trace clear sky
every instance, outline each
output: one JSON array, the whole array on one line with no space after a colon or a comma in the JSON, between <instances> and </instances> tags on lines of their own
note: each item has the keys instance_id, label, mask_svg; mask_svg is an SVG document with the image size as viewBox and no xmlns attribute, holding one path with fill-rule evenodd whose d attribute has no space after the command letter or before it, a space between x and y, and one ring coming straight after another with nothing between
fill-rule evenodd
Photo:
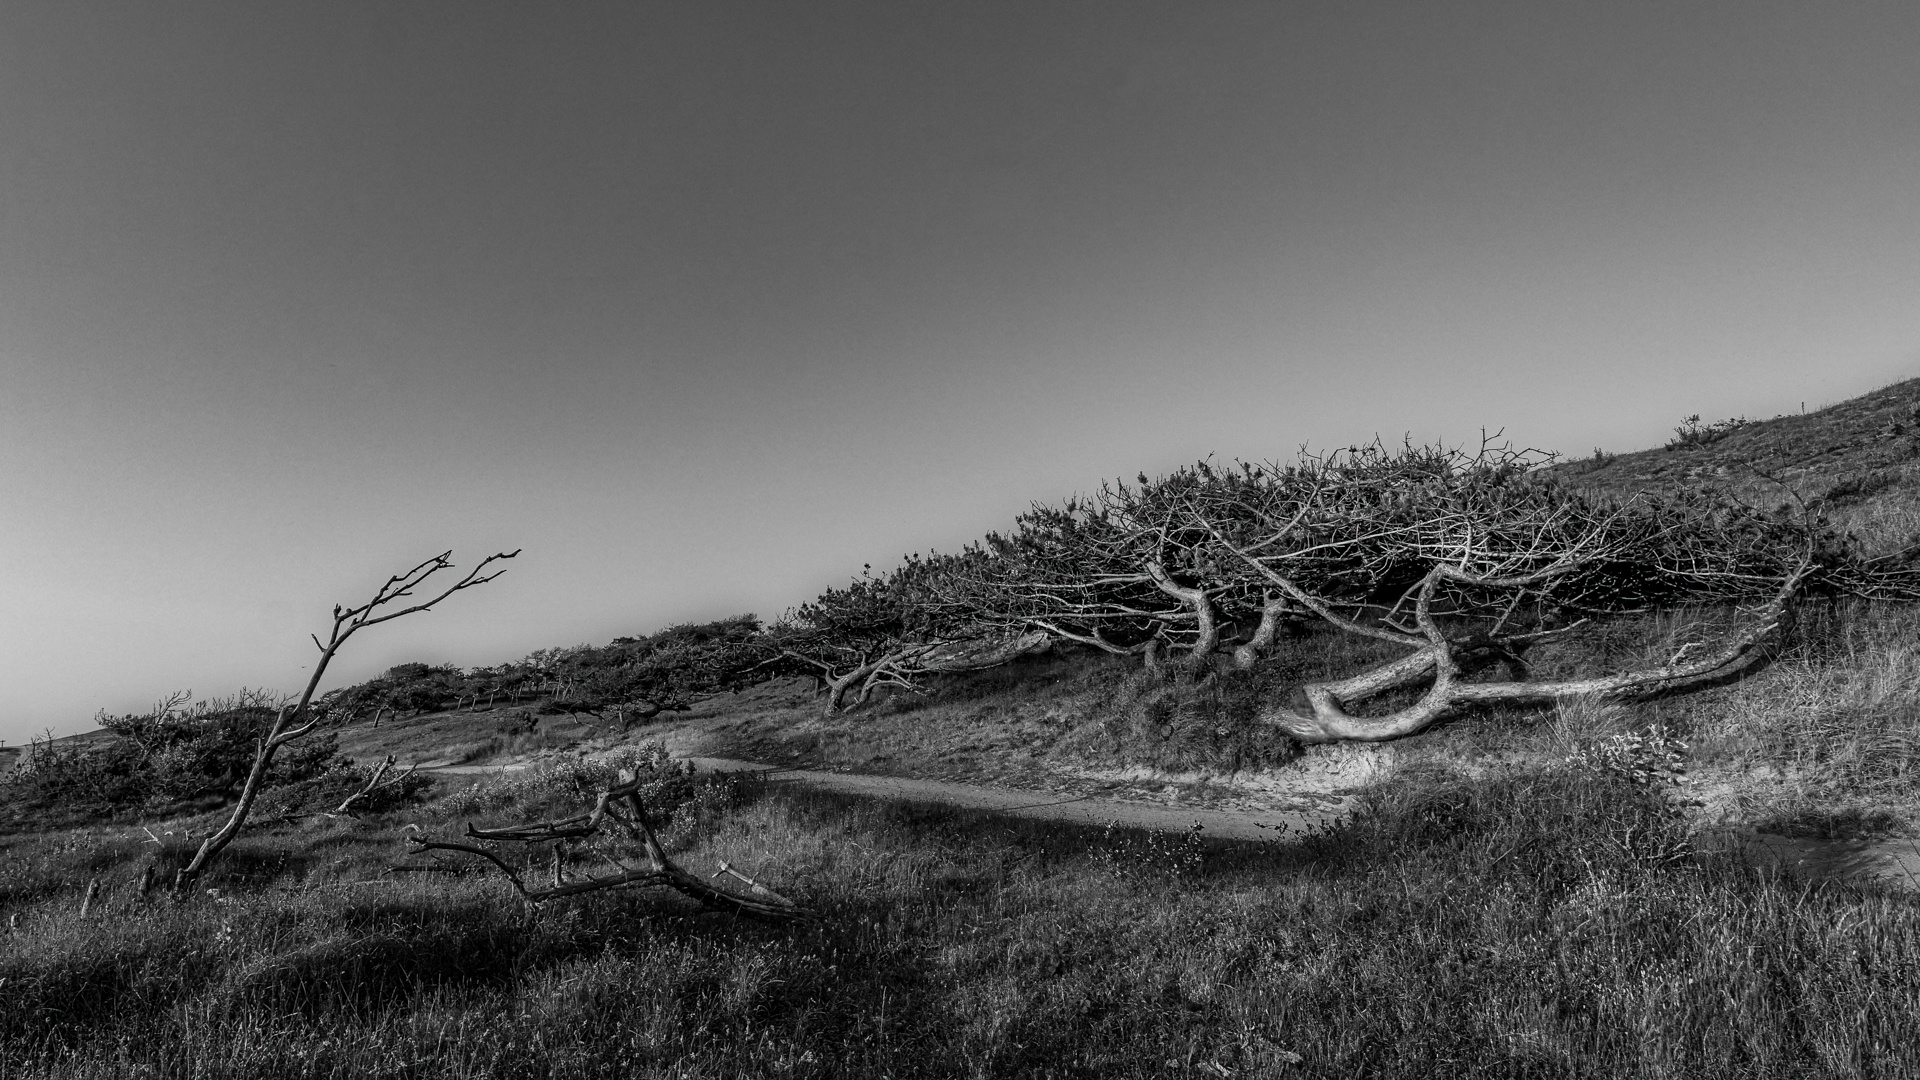
<instances>
[{"instance_id":1,"label":"clear sky","mask_svg":"<svg viewBox=\"0 0 1920 1080\"><path fill-rule=\"evenodd\" d=\"M1912 3L948 3L104 3L10 0L0 11L0 739L87 728L95 710L134 711L171 689L297 688L334 602L358 600L388 574L451 546L464 563L502 547L526 551L499 582L354 641L329 686L415 659L473 665L744 611L769 616L908 550L953 549L1041 501L1204 457L1268 459L1374 437L1472 442L1482 427L1573 454L1654 446L1684 414L1766 416L1842 400L1920 371L1920 6Z\"/></svg>"}]
</instances>

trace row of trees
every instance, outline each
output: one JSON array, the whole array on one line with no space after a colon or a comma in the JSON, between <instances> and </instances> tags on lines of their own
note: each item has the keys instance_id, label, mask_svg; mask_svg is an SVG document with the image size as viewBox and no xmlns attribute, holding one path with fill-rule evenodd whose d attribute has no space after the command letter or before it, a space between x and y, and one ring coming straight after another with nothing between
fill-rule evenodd
<instances>
[{"instance_id":1,"label":"row of trees","mask_svg":"<svg viewBox=\"0 0 1920 1080\"><path fill-rule=\"evenodd\" d=\"M750 614L587 647L538 651L521 662L467 671L410 664L321 700L321 707L345 718L541 696L550 711L616 715L623 724L771 677L801 675L818 680L828 712L859 705L881 690L924 692L939 675L989 668L1049 647L1077 647L1136 657L1145 668L1178 679L1203 678L1218 667L1252 668L1285 636L1325 630L1366 640L1396 656L1344 679L1300 688L1294 708L1274 707L1266 719L1302 740L1396 738L1476 703L1546 700L1575 694L1664 692L1735 676L1765 659L1799 600L1809 595L1920 596L1913 573L1899 560L1870 561L1803 508L1761 509L1706 490L1616 500L1582 491L1541 468L1548 455L1484 445L1474 452L1372 444L1276 465L1200 463L1159 478L1104 484L1095 494L1031 508L1007 529L954 553L918 555L825 592L764 627ZM1526 678L1528 651L1574 637L1608 617L1693 605L1733 606L1745 616L1723 635L1704 635L1671 663L1565 682ZM1352 707L1417 685L1431 688L1418 706L1361 717Z\"/></svg>"},{"instance_id":2,"label":"row of trees","mask_svg":"<svg viewBox=\"0 0 1920 1080\"><path fill-rule=\"evenodd\" d=\"M1378 642L1399 655L1344 678L1299 687L1304 707L1274 704L1262 718L1304 741L1398 738L1475 704L1548 700L1575 695L1673 692L1739 676L1770 655L1798 602L1809 595L1920 598L1920 581L1902 558L1871 560L1801 507L1765 510L1707 490L1614 501L1576 489L1541 468L1548 455L1483 445L1477 452L1375 445L1304 457L1290 466L1201 463L1157 479L1109 483L1090 496L1032 508L1005 534L994 534L956 554L909 557L892 573L871 573L796 610L767 631L767 644L791 670L815 673L828 687L829 711L887 685L914 687L927 673L993 664L1053 641L1139 657L1146 668L1180 678L1204 677L1218 666L1252 667L1288 631L1326 630ZM1698 605L1735 608L1741 615L1726 634L1700 636L1663 664L1555 681L1529 680L1524 656L1537 645L1569 639L1609 617ZM1353 706L1416 686L1425 690L1413 704L1362 717Z\"/></svg>"},{"instance_id":3,"label":"row of trees","mask_svg":"<svg viewBox=\"0 0 1920 1080\"><path fill-rule=\"evenodd\" d=\"M761 624L754 615L739 615L707 623L677 625L650 636L618 638L608 645L541 649L518 661L464 670L453 665L400 664L374 679L325 694L316 705L344 723L385 717L536 700L546 703L548 711L602 715L610 712L627 722L686 707L697 697L738 687L762 677L751 669L767 657L755 651Z\"/></svg>"}]
</instances>

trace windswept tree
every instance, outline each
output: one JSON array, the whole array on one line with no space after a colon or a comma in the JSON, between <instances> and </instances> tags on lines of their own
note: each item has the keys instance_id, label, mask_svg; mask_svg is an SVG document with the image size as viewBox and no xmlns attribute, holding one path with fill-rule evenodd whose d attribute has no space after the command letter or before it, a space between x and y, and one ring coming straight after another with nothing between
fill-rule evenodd
<instances>
[{"instance_id":1,"label":"windswept tree","mask_svg":"<svg viewBox=\"0 0 1920 1080\"><path fill-rule=\"evenodd\" d=\"M1914 574L1862 560L1849 544L1796 508L1769 512L1706 491L1665 499L1645 495L1618 503L1586 495L1536 471L1538 455L1485 447L1472 455L1419 447L1392 452L1377 446L1305 461L1300 467L1244 469L1241 482L1197 487L1185 507L1186 523L1209 532L1215 573L1261 589L1292 612L1346 635L1378 641L1401 655L1345 678L1307 683L1298 689L1306 707L1271 704L1261 718L1305 742L1388 739L1410 734L1469 707L1499 703L1537 703L1584 695L1630 696L1681 692L1739 678L1772 656L1797 603L1808 594L1915 597ZM1529 649L1576 636L1602 619L1657 610L1729 606L1737 610L1733 627L1715 635L1696 622L1696 636L1659 664L1563 679L1531 679L1524 658ZM1354 711L1362 703L1416 690L1414 700L1375 714Z\"/></svg>"},{"instance_id":2,"label":"windswept tree","mask_svg":"<svg viewBox=\"0 0 1920 1080\"><path fill-rule=\"evenodd\" d=\"M1143 475L1139 488L1108 484L1094 497L1069 499L1060 506L1036 505L1018 518L1011 533L990 535L972 551L977 556L968 564L967 593L979 616L1009 628L1032 628L1066 641L1121 655L1144 655L1149 666L1157 665L1162 648L1170 640L1179 640L1191 651L1217 632L1211 604L1194 602L1193 588L1206 589L1194 580L1178 535L1157 512L1161 485L1148 483Z\"/></svg>"},{"instance_id":3,"label":"windswept tree","mask_svg":"<svg viewBox=\"0 0 1920 1080\"><path fill-rule=\"evenodd\" d=\"M1397 738L1477 704L1544 701L1589 694L1624 696L1679 692L1739 677L1771 657L1799 600L1810 595L1920 598L1920 578L1891 561L1871 562L1803 509L1765 511L1710 491L1614 501L1579 491L1539 469L1551 456L1484 445L1476 452L1373 445L1302 457L1293 465L1195 465L1158 479L1104 485L1095 496L1028 511L1010 534L990 536L960 564L948 605L1005 634L1030 629L1110 652L1141 655L1147 666L1205 678L1226 655L1241 669L1257 663L1287 624L1350 635L1397 656L1349 676L1299 686L1296 705L1273 705L1263 718L1303 741ZM1576 637L1606 619L1663 610L1723 611L1735 608L1734 626L1715 635L1696 620L1697 637L1665 663L1568 679L1535 680L1525 657L1534 648ZM1398 700L1401 706L1362 714L1357 706Z\"/></svg>"},{"instance_id":4,"label":"windswept tree","mask_svg":"<svg viewBox=\"0 0 1920 1080\"><path fill-rule=\"evenodd\" d=\"M1189 678L1210 671L1217 654L1230 652L1237 667L1250 667L1273 644L1284 621L1309 617L1308 611L1264 581L1221 546L1212 523L1195 512L1200 507L1243 502L1271 510L1285 504L1294 470L1275 474L1251 465L1225 469L1203 462L1154 480L1140 474L1136 483L1108 482L1093 496L1071 499L1058 506L1037 505L1018 518L1012 532L992 535L971 551L980 557L969 565L969 599L978 617L1008 629L1031 628L1066 641L1121 655L1138 655L1152 671L1168 667Z\"/></svg>"},{"instance_id":5,"label":"windswept tree","mask_svg":"<svg viewBox=\"0 0 1920 1080\"><path fill-rule=\"evenodd\" d=\"M899 569L876 575L871 568L844 588L826 590L815 600L792 611L768 630L763 640L771 655L767 665L817 679L826 690L824 709L829 715L846 706L848 694L856 692L854 704L864 703L883 686L915 693L926 692L926 677L991 668L1048 645L1048 637L1030 630L1009 632L1002 624L982 616L968 567L981 558L976 551L959 555L907 556Z\"/></svg>"},{"instance_id":6,"label":"windswept tree","mask_svg":"<svg viewBox=\"0 0 1920 1080\"><path fill-rule=\"evenodd\" d=\"M431 609L457 592L490 582L504 570L483 573L489 565L518 556L518 551L487 556L463 576L440 588L434 576L455 569L449 550L383 582L370 600L358 606L335 605L329 639L312 638L319 653L304 689L298 698L280 707L259 738L243 786L225 825L204 840L187 866L180 870L175 884L177 889L189 888L243 829L277 755L282 749L315 731L326 715L315 707L315 694L332 659L351 637L365 628ZM421 592L428 598L402 605Z\"/></svg>"}]
</instances>

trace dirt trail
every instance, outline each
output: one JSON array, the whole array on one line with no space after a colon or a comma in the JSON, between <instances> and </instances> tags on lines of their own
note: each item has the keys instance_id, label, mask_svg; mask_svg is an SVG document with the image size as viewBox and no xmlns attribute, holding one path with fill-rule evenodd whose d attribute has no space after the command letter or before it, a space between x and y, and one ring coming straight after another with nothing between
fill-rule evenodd
<instances>
[{"instance_id":1,"label":"dirt trail","mask_svg":"<svg viewBox=\"0 0 1920 1080\"><path fill-rule=\"evenodd\" d=\"M1112 823L1127 827L1181 833L1199 824L1203 837L1248 841L1270 840L1335 821L1342 815L1336 808L1323 813L1276 810L1216 809L1157 804L1084 795L1064 796L1054 793L922 779L779 767L734 759L696 756L690 759L700 771L755 774L771 785L800 785L873 798L936 803L1018 817L1099 827Z\"/></svg>"},{"instance_id":2,"label":"dirt trail","mask_svg":"<svg viewBox=\"0 0 1920 1080\"><path fill-rule=\"evenodd\" d=\"M1183 833L1198 823L1204 838L1244 841L1272 840L1333 823L1343 815L1337 804L1321 812L1286 810L1220 809L1159 804L1086 795L1066 796L1057 793L900 777L786 767L729 758L695 756L684 758L704 773L750 774L772 786L802 786L872 798L940 804L1025 818L1099 827L1113 823L1125 827ZM444 775L498 776L531 768L525 762L508 764L427 766L420 771Z\"/></svg>"},{"instance_id":3,"label":"dirt trail","mask_svg":"<svg viewBox=\"0 0 1920 1080\"><path fill-rule=\"evenodd\" d=\"M684 755L702 772L753 774L770 785L802 786L872 798L939 804L1024 818L1095 827L1108 825L1180 833L1199 823L1203 838L1242 841L1276 840L1340 821L1349 803L1343 792L1328 796L1326 778L1304 778L1295 792L1318 790L1324 808L1309 810L1253 806L1204 807L914 778L780 766L732 758ZM1879 884L1920 892L1920 840L1896 839L1846 841L1788 837L1745 830L1708 829L1699 835L1703 850L1737 848L1754 862L1770 863L1817 878ZM421 771L450 775L499 775L531 768L527 762L505 764L428 766ZM1353 761L1327 771L1343 779L1355 779Z\"/></svg>"},{"instance_id":4,"label":"dirt trail","mask_svg":"<svg viewBox=\"0 0 1920 1080\"><path fill-rule=\"evenodd\" d=\"M1758 863L1770 863L1814 878L1886 885L1920 893L1920 840L1908 839L1842 840L1785 836L1744 830L1720 830L1707 830L1699 834L1700 847L1710 850L1739 849L1748 860Z\"/></svg>"}]
</instances>

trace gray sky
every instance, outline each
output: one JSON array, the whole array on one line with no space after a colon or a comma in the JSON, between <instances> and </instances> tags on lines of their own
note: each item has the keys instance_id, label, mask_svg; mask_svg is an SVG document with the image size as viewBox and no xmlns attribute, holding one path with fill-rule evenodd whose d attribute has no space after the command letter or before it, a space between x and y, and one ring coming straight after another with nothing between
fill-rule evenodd
<instances>
[{"instance_id":1,"label":"gray sky","mask_svg":"<svg viewBox=\"0 0 1920 1080\"><path fill-rule=\"evenodd\" d=\"M1474 441L1482 427L1573 454L1654 446L1684 414L1765 416L1845 399L1920 369L1920 4L803 3L11 3L0 7L0 739L87 727L95 710L134 711L170 689L296 688L331 609L431 553L526 549L498 583L355 640L329 686L415 659L473 665L748 610L769 616L908 550L953 549L1041 501L1210 455L1267 459L1373 437Z\"/></svg>"}]
</instances>

